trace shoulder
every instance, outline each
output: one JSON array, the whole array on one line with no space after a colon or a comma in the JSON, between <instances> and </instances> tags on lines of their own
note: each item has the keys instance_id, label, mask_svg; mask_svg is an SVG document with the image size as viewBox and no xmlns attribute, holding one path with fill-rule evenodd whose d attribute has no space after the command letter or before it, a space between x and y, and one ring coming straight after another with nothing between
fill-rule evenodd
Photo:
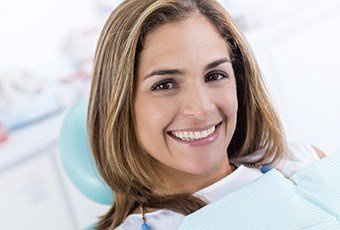
<instances>
[{"instance_id":1,"label":"shoulder","mask_svg":"<svg viewBox=\"0 0 340 230\"><path fill-rule=\"evenodd\" d=\"M285 154L285 159L277 165L277 168L281 169L283 171L288 175L291 175L300 170L306 167L312 163L326 156L321 150L314 146L310 144L307 144L301 141L288 141L287 144L287 151Z\"/></svg>"},{"instance_id":2,"label":"shoulder","mask_svg":"<svg viewBox=\"0 0 340 230\"><path fill-rule=\"evenodd\" d=\"M287 146L287 153L288 157L291 157L291 160L298 162L305 163L313 162L314 161L322 158L326 156L321 150L314 146L310 144L307 144L301 141L288 141Z\"/></svg>"},{"instance_id":3,"label":"shoulder","mask_svg":"<svg viewBox=\"0 0 340 230\"><path fill-rule=\"evenodd\" d=\"M320 159L321 159L327 156L326 155L326 154L318 148L316 146L312 145L313 148L317 154Z\"/></svg>"},{"instance_id":4,"label":"shoulder","mask_svg":"<svg viewBox=\"0 0 340 230\"><path fill-rule=\"evenodd\" d=\"M184 215L181 214L168 209L162 209L148 213L145 214L146 220L147 223L151 230L152 229L156 229L154 230L161 229L168 230L173 229L177 229L180 225L184 218ZM115 229L119 230L126 230L140 228L143 222L142 223L142 218L141 214L133 213L135 214L130 214L124 221L124 222Z\"/></svg>"},{"instance_id":5,"label":"shoulder","mask_svg":"<svg viewBox=\"0 0 340 230\"><path fill-rule=\"evenodd\" d=\"M297 162L305 164L308 164L313 162L326 156L321 150L314 146L310 144L307 144L301 141L287 141L286 152L283 153L284 157L283 161L290 161ZM261 149L256 151L250 156L245 157L251 160L255 160L259 158L264 154L265 154L265 149Z\"/></svg>"}]
</instances>

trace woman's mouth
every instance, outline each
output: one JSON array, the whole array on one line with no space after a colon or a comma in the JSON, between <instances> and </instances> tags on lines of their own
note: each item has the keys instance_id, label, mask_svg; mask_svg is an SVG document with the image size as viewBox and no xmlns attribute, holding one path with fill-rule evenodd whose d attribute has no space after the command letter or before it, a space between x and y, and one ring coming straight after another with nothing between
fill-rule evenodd
<instances>
[{"instance_id":1,"label":"woman's mouth","mask_svg":"<svg viewBox=\"0 0 340 230\"><path fill-rule=\"evenodd\" d=\"M171 131L167 133L174 139L180 143L189 146L193 146L193 147L209 145L217 139L219 135L222 122L221 122L216 125L208 129L200 131Z\"/></svg>"}]
</instances>

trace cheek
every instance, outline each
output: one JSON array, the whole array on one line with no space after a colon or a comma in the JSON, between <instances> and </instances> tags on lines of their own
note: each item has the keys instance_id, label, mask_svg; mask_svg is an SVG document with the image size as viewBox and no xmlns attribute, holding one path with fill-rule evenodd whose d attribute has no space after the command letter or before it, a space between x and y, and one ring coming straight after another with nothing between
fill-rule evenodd
<instances>
[{"instance_id":1,"label":"cheek","mask_svg":"<svg viewBox=\"0 0 340 230\"><path fill-rule=\"evenodd\" d=\"M135 102L135 108L137 127L137 133L145 148L147 148L155 145L155 143L159 143L160 139L164 139L163 133L168 124L170 123L175 113L175 108L174 104L165 100L161 100L158 98L137 98ZM159 142L155 142L156 139ZM171 104L171 106L168 105Z\"/></svg>"},{"instance_id":2,"label":"cheek","mask_svg":"<svg viewBox=\"0 0 340 230\"><path fill-rule=\"evenodd\" d=\"M222 97L220 95L220 99L218 103L219 108L223 114L226 123L225 126L225 133L227 144L226 148L227 148L234 134L236 128L237 120L238 102L237 98L236 89L235 91L231 90L233 91L228 91L228 93L224 93Z\"/></svg>"},{"instance_id":3,"label":"cheek","mask_svg":"<svg viewBox=\"0 0 340 230\"><path fill-rule=\"evenodd\" d=\"M215 97L217 101L216 103L219 108L223 113L226 118L229 119L234 117L236 118L238 107L238 103L236 89L232 88L227 89L229 90L225 90L213 96Z\"/></svg>"}]
</instances>

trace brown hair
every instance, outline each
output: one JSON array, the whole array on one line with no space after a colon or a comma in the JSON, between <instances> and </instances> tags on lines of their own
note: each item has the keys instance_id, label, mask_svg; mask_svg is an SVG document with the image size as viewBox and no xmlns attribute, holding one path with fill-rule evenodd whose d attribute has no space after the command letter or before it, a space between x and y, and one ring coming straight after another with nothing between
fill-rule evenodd
<instances>
[{"instance_id":1,"label":"brown hair","mask_svg":"<svg viewBox=\"0 0 340 230\"><path fill-rule=\"evenodd\" d=\"M239 159L252 153L256 150L265 149L264 155L255 162L246 162L260 164L264 163L271 164L277 163L284 157L286 144L280 121L273 107L262 79L258 65L242 34L230 16L222 6L214 0L126 0L112 12L102 30L95 54L94 72L88 111L88 129L91 148L98 168L101 175L112 190L114 197L114 203L109 212L102 216L97 225L97 229L111 229L120 225L129 214L140 204L152 208L166 208L187 215L206 205L206 201L190 194L172 194L164 188L151 165L151 157L140 145L135 131L136 124L134 108L136 81L135 75L138 64L138 59L142 51L145 36L153 30L167 23L182 21L193 15L201 14L215 26L228 45L236 78L238 103L238 115L236 129L227 151L230 159ZM153 191L165 191L157 194Z\"/></svg>"}]
</instances>

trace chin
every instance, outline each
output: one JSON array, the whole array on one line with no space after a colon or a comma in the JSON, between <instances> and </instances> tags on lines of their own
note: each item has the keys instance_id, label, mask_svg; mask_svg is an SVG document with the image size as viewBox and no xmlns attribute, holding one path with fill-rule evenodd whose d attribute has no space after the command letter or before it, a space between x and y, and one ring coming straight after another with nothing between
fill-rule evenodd
<instances>
[{"instance_id":1,"label":"chin","mask_svg":"<svg viewBox=\"0 0 340 230\"><path fill-rule=\"evenodd\" d=\"M188 174L204 176L202 175L208 175L215 172L220 170L221 166L222 159L216 161L216 157L214 160L213 158L213 162L206 161L192 162L191 161L190 166L183 169L181 171L188 173Z\"/></svg>"}]
</instances>

